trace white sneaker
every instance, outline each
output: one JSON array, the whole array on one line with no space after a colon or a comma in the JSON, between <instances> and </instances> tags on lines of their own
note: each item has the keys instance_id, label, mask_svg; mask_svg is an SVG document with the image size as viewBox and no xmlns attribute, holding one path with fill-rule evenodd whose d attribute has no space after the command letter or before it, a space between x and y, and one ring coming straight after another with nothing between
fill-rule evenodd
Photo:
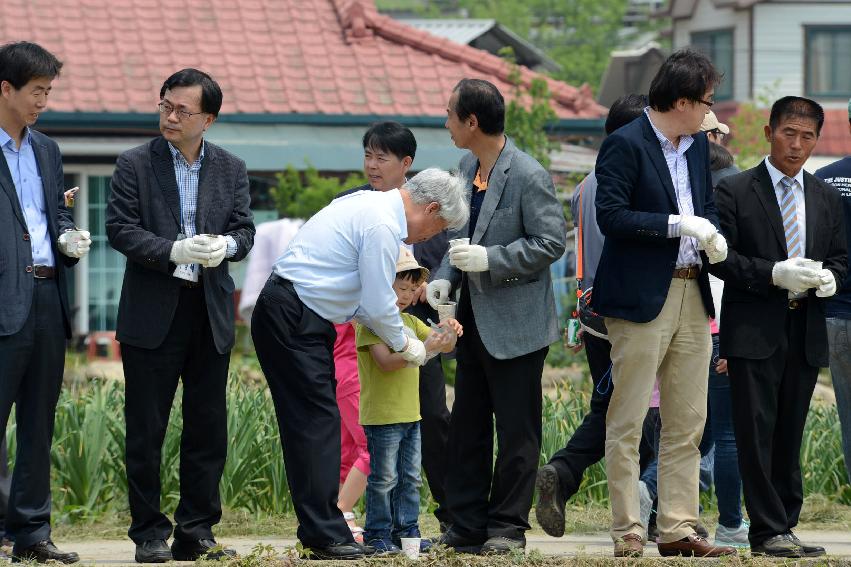
<instances>
[{"instance_id":1,"label":"white sneaker","mask_svg":"<svg viewBox=\"0 0 851 567\"><path fill-rule=\"evenodd\" d=\"M644 481L639 481L638 486L639 491L640 517L640 521L645 531L644 538L647 542L647 530L649 526L649 521L652 508L653 500L650 495L648 487Z\"/></svg>"},{"instance_id":2,"label":"white sneaker","mask_svg":"<svg viewBox=\"0 0 851 567\"><path fill-rule=\"evenodd\" d=\"M743 520L738 528L728 528L720 524L717 525L716 529L714 542L716 546L729 546L739 548L749 548L750 544L748 539L749 525L747 521Z\"/></svg>"}]
</instances>

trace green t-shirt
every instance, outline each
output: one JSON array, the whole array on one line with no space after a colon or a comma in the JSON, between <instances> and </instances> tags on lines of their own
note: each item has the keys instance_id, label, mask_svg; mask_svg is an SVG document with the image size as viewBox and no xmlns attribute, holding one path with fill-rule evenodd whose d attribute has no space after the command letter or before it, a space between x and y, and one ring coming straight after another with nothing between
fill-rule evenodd
<instances>
[{"instance_id":1,"label":"green t-shirt","mask_svg":"<svg viewBox=\"0 0 851 567\"><path fill-rule=\"evenodd\" d=\"M420 420L419 385L419 367L408 367L390 372L382 371L373 358L369 350L370 345L384 343L381 339L365 326L358 324L356 328L356 340L359 378L361 383L360 402L360 425L381 425L416 422ZM403 325L412 329L420 340L424 341L430 333L429 327L415 317L406 313L401 313Z\"/></svg>"}]
</instances>

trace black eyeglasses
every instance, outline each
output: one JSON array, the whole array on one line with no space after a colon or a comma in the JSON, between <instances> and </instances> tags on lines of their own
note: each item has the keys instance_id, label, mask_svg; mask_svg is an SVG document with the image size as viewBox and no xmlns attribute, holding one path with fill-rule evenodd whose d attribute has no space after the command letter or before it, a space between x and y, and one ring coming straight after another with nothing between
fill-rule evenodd
<instances>
[{"instance_id":1,"label":"black eyeglasses","mask_svg":"<svg viewBox=\"0 0 851 567\"><path fill-rule=\"evenodd\" d=\"M713 128L713 129L707 131L707 134L712 134L716 136L720 139L724 138L726 134L721 131L721 130L717 128Z\"/></svg>"},{"instance_id":2,"label":"black eyeglasses","mask_svg":"<svg viewBox=\"0 0 851 567\"><path fill-rule=\"evenodd\" d=\"M708 107L710 108L714 105L715 101L708 101L700 99L695 99L695 102L698 102L704 104Z\"/></svg>"},{"instance_id":3,"label":"black eyeglasses","mask_svg":"<svg viewBox=\"0 0 851 567\"><path fill-rule=\"evenodd\" d=\"M193 116L206 113L202 111L200 112L190 112L183 110L176 110L172 105L168 103L163 101L158 104L159 112L167 116L171 115L172 112L176 112L177 117L179 121L188 120Z\"/></svg>"}]
</instances>

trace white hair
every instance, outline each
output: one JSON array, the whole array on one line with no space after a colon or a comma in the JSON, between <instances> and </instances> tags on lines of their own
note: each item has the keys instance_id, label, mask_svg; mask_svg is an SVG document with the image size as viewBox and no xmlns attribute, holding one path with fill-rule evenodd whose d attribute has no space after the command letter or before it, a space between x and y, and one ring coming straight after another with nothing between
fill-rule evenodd
<instances>
[{"instance_id":1,"label":"white hair","mask_svg":"<svg viewBox=\"0 0 851 567\"><path fill-rule=\"evenodd\" d=\"M405 183L413 202L421 205L436 202L440 205L439 216L447 221L449 229L460 229L466 224L469 218L467 183L463 178L453 173L445 171L439 168L428 168L419 173Z\"/></svg>"}]
</instances>

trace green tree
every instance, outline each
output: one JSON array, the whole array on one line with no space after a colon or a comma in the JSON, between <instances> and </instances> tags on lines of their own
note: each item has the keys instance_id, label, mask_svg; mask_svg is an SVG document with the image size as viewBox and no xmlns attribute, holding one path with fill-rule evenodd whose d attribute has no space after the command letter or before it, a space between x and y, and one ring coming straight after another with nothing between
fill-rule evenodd
<instances>
[{"instance_id":1,"label":"green tree","mask_svg":"<svg viewBox=\"0 0 851 567\"><path fill-rule=\"evenodd\" d=\"M514 86L514 96L507 106L505 130L519 148L528 153L541 163L547 169L550 163L549 153L559 146L547 136L546 127L558 118L550 104L551 96L545 79L537 78L532 80L528 89L523 86L520 71L513 59L513 54L510 48L506 48L502 53L512 66L508 79Z\"/></svg>"},{"instance_id":2,"label":"green tree","mask_svg":"<svg viewBox=\"0 0 851 567\"><path fill-rule=\"evenodd\" d=\"M779 80L772 85L766 88L756 96L755 100L742 103L738 106L737 113L728 120L731 131L731 138L728 146L736 161L736 165L743 170L751 168L758 164L770 151L770 147L764 135L764 127L768 124L769 110L779 85Z\"/></svg>"},{"instance_id":3,"label":"green tree","mask_svg":"<svg viewBox=\"0 0 851 567\"><path fill-rule=\"evenodd\" d=\"M367 179L360 173L350 173L342 183L337 177L322 177L314 166L308 163L304 172L299 172L293 165L288 165L284 172L276 174L277 185L271 188L271 193L278 212L282 217L307 219L331 202L338 193L345 189L365 184Z\"/></svg>"}]
</instances>

